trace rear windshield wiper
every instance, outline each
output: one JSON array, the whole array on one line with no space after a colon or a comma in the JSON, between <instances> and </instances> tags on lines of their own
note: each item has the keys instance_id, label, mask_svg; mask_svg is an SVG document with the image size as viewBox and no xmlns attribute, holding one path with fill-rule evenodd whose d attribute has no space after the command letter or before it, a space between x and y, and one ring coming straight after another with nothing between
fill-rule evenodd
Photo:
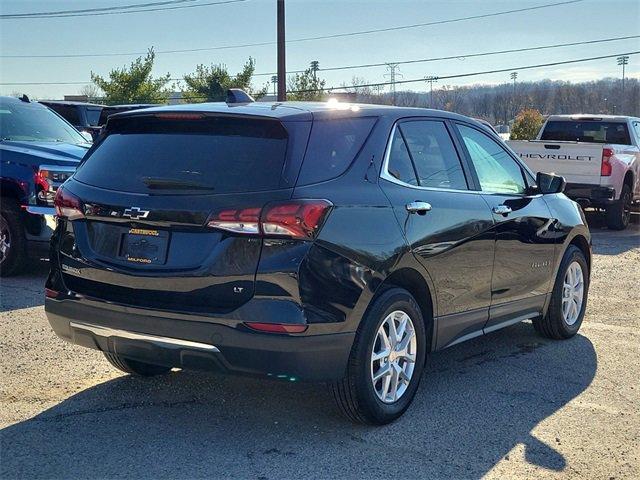
<instances>
[{"instance_id":1,"label":"rear windshield wiper","mask_svg":"<svg viewBox=\"0 0 640 480\"><path fill-rule=\"evenodd\" d=\"M194 182L182 180L178 180L169 178L143 177L142 181L149 189L172 189L195 190L214 190L213 186L210 186Z\"/></svg>"}]
</instances>

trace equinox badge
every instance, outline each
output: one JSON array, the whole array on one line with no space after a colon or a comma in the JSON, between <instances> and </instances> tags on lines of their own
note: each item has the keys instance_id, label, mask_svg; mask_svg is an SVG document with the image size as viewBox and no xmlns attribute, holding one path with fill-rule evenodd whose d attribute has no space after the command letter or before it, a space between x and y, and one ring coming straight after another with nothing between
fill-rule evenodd
<instances>
[{"instance_id":1,"label":"equinox badge","mask_svg":"<svg viewBox=\"0 0 640 480\"><path fill-rule=\"evenodd\" d=\"M123 215L124 217L128 217L132 219L133 220L146 218L150 212L146 210L142 210L138 207L132 207L124 210Z\"/></svg>"}]
</instances>

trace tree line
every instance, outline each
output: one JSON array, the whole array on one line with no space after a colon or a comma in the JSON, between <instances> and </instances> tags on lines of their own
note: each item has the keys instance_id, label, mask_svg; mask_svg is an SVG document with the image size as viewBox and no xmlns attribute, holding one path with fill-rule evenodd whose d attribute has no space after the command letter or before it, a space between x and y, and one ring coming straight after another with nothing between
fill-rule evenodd
<instances>
[{"instance_id":1,"label":"tree line","mask_svg":"<svg viewBox=\"0 0 640 480\"><path fill-rule=\"evenodd\" d=\"M612 78L576 83L548 80L487 85L458 86L442 85L429 92L404 90L391 93L375 87L359 87L372 82L360 77L353 77L351 81L340 86L340 91L350 92L357 102L368 103L393 104L400 106L423 107L452 111L474 117L482 118L496 125L511 123L516 115L524 110L536 110L543 115L581 113L640 115L640 82L636 79L626 79L623 92L621 80ZM82 89L93 99L109 104L148 103L166 103L173 91L180 91L184 102L224 101L228 88L242 88L257 99L267 94L269 83L256 87L253 83L255 72L255 62L250 56L239 72L233 74L222 64L198 65L193 73L184 75L176 84L169 73L157 77L152 74L155 55L152 47L144 57L140 57L127 66L111 70L108 75L103 77L92 72L91 77L93 84ZM321 79L317 62L312 62L310 69L287 77L288 100L322 100L336 91L327 90L325 79Z\"/></svg>"}]
</instances>

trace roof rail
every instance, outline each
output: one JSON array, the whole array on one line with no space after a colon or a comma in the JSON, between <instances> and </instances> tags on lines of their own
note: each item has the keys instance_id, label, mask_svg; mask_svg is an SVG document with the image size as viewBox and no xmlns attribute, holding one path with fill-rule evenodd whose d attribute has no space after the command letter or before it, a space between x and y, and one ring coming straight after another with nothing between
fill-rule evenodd
<instances>
[{"instance_id":1,"label":"roof rail","mask_svg":"<svg viewBox=\"0 0 640 480\"><path fill-rule=\"evenodd\" d=\"M227 90L226 101L227 104L251 103L256 101L247 93L244 90L232 88Z\"/></svg>"}]
</instances>

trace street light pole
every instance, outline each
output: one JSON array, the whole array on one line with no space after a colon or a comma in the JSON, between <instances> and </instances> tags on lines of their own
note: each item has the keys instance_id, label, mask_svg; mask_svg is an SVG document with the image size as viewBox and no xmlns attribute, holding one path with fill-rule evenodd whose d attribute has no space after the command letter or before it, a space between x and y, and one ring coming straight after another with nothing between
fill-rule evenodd
<instances>
[{"instance_id":1,"label":"street light pole","mask_svg":"<svg viewBox=\"0 0 640 480\"><path fill-rule=\"evenodd\" d=\"M277 101L286 101L286 60L285 37L285 5L284 0L277 0L277 83L278 87L277 96Z\"/></svg>"},{"instance_id":2,"label":"street light pole","mask_svg":"<svg viewBox=\"0 0 640 480\"><path fill-rule=\"evenodd\" d=\"M617 64L622 67L622 92L621 107L624 114L625 104L625 66L628 65L629 57L628 55L622 55L624 56L617 57Z\"/></svg>"}]
</instances>

